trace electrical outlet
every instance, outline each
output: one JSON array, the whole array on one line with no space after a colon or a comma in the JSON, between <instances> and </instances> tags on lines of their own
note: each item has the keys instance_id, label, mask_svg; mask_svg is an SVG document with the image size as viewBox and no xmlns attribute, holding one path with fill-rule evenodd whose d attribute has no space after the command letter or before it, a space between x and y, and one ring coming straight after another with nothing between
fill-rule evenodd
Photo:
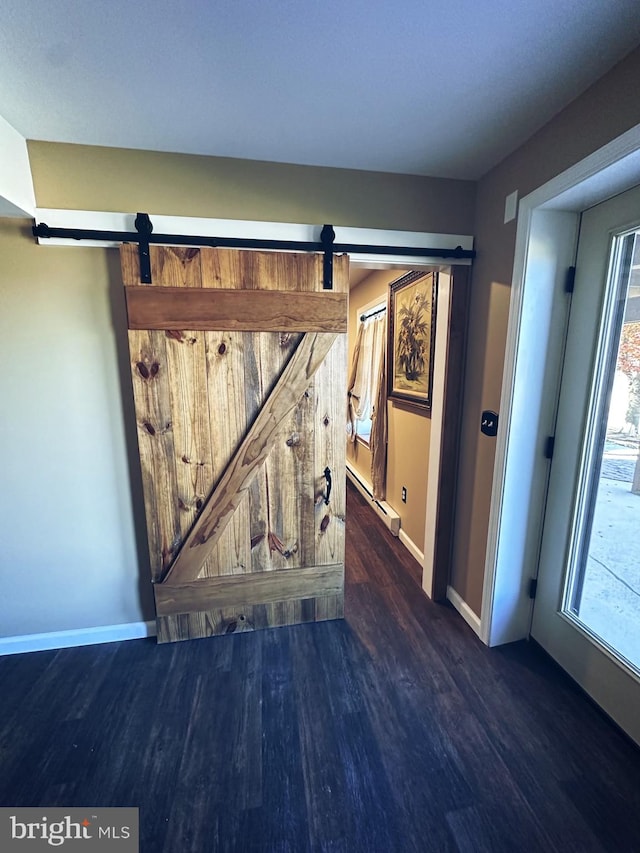
<instances>
[{"instance_id":1,"label":"electrical outlet","mask_svg":"<svg viewBox=\"0 0 640 853\"><path fill-rule=\"evenodd\" d=\"M407 503L407 490L405 486L402 487L401 498L403 503Z\"/></svg>"}]
</instances>

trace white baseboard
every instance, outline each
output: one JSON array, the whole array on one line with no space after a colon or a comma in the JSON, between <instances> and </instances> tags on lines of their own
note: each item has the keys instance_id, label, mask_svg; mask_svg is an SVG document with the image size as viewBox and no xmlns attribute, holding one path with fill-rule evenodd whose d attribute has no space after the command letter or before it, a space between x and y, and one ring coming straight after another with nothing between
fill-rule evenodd
<instances>
[{"instance_id":1,"label":"white baseboard","mask_svg":"<svg viewBox=\"0 0 640 853\"><path fill-rule=\"evenodd\" d=\"M422 567L424 565L424 554L402 528L400 529L399 538L402 543Z\"/></svg>"},{"instance_id":2,"label":"white baseboard","mask_svg":"<svg viewBox=\"0 0 640 853\"><path fill-rule=\"evenodd\" d=\"M393 535L398 537L400 528L400 517L386 501L379 501L373 498L372 487L368 481L347 462L346 470L347 476L350 481L365 498L370 502L372 507L376 513L382 520Z\"/></svg>"},{"instance_id":3,"label":"white baseboard","mask_svg":"<svg viewBox=\"0 0 640 853\"><path fill-rule=\"evenodd\" d=\"M481 620L470 607L452 587L448 585L447 590L447 598L453 606L477 635L481 637Z\"/></svg>"},{"instance_id":4,"label":"white baseboard","mask_svg":"<svg viewBox=\"0 0 640 853\"><path fill-rule=\"evenodd\" d=\"M156 635L156 626L154 621L150 621L72 630L0 638L0 655L7 655L46 650L58 649L150 637Z\"/></svg>"}]
</instances>

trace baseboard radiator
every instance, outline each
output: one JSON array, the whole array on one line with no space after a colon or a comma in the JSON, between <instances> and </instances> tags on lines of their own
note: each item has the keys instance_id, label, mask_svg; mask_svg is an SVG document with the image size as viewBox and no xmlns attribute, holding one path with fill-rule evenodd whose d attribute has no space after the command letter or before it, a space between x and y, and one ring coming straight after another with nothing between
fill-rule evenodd
<instances>
[{"instance_id":1,"label":"baseboard radiator","mask_svg":"<svg viewBox=\"0 0 640 853\"><path fill-rule=\"evenodd\" d=\"M373 497L371 485L347 462L346 468L347 476L350 481L367 500L371 502L372 507L383 521L392 534L397 537L399 536L400 524L400 517L396 511L385 501L379 501Z\"/></svg>"}]
</instances>

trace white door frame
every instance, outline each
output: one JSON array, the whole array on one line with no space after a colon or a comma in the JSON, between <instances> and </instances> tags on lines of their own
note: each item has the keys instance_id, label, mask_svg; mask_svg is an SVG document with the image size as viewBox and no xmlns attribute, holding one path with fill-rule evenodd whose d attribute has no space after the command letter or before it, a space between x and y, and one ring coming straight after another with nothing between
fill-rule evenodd
<instances>
[{"instance_id":1,"label":"white door frame","mask_svg":"<svg viewBox=\"0 0 640 853\"><path fill-rule=\"evenodd\" d=\"M544 438L552 433L555 414L555 398L561 363L562 287L567 268L574 260L580 212L640 183L640 124L625 133L520 200L502 390L485 567L480 638L491 646L526 638L530 630L532 602L529 596L529 579L536 574L548 469L543 452Z\"/></svg>"}]
</instances>

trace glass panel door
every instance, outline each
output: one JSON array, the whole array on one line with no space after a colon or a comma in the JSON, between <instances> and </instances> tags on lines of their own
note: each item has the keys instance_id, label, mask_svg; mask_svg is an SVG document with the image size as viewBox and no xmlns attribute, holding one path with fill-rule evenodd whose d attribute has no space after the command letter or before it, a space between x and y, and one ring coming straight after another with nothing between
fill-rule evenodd
<instances>
[{"instance_id":1,"label":"glass panel door","mask_svg":"<svg viewBox=\"0 0 640 853\"><path fill-rule=\"evenodd\" d=\"M583 498L578 507L575 556L569 568L562 609L636 671L640 671L640 468L638 428L640 409L640 231L613 237L609 266L607 291L612 297L605 304L600 345L591 398L591 420L585 436L579 493Z\"/></svg>"},{"instance_id":2,"label":"glass panel door","mask_svg":"<svg viewBox=\"0 0 640 853\"><path fill-rule=\"evenodd\" d=\"M640 187L583 212L558 408L554 452L550 473L531 634L590 695L640 744L640 622L640 463L638 459L638 420L640 404Z\"/></svg>"}]
</instances>

